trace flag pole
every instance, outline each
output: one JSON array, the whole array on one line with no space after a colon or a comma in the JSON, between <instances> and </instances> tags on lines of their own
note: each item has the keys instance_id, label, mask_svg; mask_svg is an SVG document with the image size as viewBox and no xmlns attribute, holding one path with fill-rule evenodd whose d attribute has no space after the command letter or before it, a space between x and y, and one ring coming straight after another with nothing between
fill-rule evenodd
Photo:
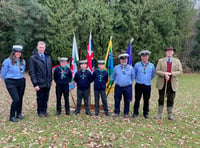
<instances>
[{"instance_id":1,"label":"flag pole","mask_svg":"<svg viewBox=\"0 0 200 148\"><path fill-rule=\"evenodd\" d=\"M91 85L89 89L89 94L88 101L89 107L91 104ZM92 31L90 31L90 32L89 41L92 34Z\"/></svg>"},{"instance_id":2,"label":"flag pole","mask_svg":"<svg viewBox=\"0 0 200 148\"><path fill-rule=\"evenodd\" d=\"M106 60L108 56L109 49L107 49L105 60L104 62L106 63ZM110 40L112 40L112 36L110 36ZM109 48L109 47L108 46L108 48Z\"/></svg>"},{"instance_id":3,"label":"flag pole","mask_svg":"<svg viewBox=\"0 0 200 148\"><path fill-rule=\"evenodd\" d=\"M106 96L107 98L109 94L114 82L114 81L113 79L111 86L110 86Z\"/></svg>"},{"instance_id":4,"label":"flag pole","mask_svg":"<svg viewBox=\"0 0 200 148\"><path fill-rule=\"evenodd\" d=\"M134 42L134 38L131 38L130 43L132 44Z\"/></svg>"},{"instance_id":5,"label":"flag pole","mask_svg":"<svg viewBox=\"0 0 200 148\"><path fill-rule=\"evenodd\" d=\"M110 87L109 87L108 91L106 95L107 98L109 94L111 89L114 82L114 80L113 80ZM109 46L108 48L105 59L106 59L107 59L109 51ZM112 40L112 36L110 36L110 42ZM106 64L106 60L105 61Z\"/></svg>"},{"instance_id":6,"label":"flag pole","mask_svg":"<svg viewBox=\"0 0 200 148\"><path fill-rule=\"evenodd\" d=\"M76 106L76 104L73 96L71 90L70 92L74 105L74 109Z\"/></svg>"}]
</instances>

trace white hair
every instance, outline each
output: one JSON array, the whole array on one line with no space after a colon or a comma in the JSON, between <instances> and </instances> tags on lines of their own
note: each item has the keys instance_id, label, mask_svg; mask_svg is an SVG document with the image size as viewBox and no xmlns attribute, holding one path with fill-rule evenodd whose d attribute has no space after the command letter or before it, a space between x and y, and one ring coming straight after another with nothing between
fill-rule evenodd
<instances>
[{"instance_id":1,"label":"white hair","mask_svg":"<svg viewBox=\"0 0 200 148\"><path fill-rule=\"evenodd\" d=\"M41 44L46 46L46 43L43 41L38 41L37 45Z\"/></svg>"}]
</instances>

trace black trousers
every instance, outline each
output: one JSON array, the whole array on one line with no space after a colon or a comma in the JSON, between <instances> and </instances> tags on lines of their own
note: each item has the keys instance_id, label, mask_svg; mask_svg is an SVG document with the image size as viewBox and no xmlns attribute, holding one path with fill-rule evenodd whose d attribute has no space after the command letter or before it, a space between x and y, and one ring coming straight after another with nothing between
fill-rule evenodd
<instances>
[{"instance_id":1,"label":"black trousers","mask_svg":"<svg viewBox=\"0 0 200 148\"><path fill-rule=\"evenodd\" d=\"M135 88L135 97L134 110L134 114L138 115L139 113L139 111L140 101L143 94L144 105L143 108L143 115L148 115L149 111L149 101L151 93L151 86L149 86L142 84L136 83Z\"/></svg>"},{"instance_id":2,"label":"black trousers","mask_svg":"<svg viewBox=\"0 0 200 148\"><path fill-rule=\"evenodd\" d=\"M42 113L43 114L47 113L47 105L49 97L50 87L46 87L48 88L40 88L40 90L38 91L36 91L37 97L37 113L40 114Z\"/></svg>"},{"instance_id":3,"label":"black trousers","mask_svg":"<svg viewBox=\"0 0 200 148\"><path fill-rule=\"evenodd\" d=\"M5 79L5 82L8 92L12 99L12 102L10 110L10 118L13 117L17 116L15 115L20 115L22 112L23 97L26 84L25 78L21 78L23 79Z\"/></svg>"},{"instance_id":4,"label":"black trousers","mask_svg":"<svg viewBox=\"0 0 200 148\"><path fill-rule=\"evenodd\" d=\"M114 101L115 99L114 106L114 113L116 114L120 114L120 105L122 97L123 94L124 100L124 115L128 115L129 113L130 106L130 102L132 99L132 85L131 85L124 87L120 87L119 85L115 85L114 96Z\"/></svg>"},{"instance_id":5,"label":"black trousers","mask_svg":"<svg viewBox=\"0 0 200 148\"><path fill-rule=\"evenodd\" d=\"M85 112L88 113L90 112L88 100L89 99L88 96L89 98L89 93L90 89L87 89L83 90L77 89L77 106L75 112L79 113L81 109L82 97L84 100Z\"/></svg>"},{"instance_id":6,"label":"black trousers","mask_svg":"<svg viewBox=\"0 0 200 148\"><path fill-rule=\"evenodd\" d=\"M171 82L168 82L167 85L167 93L166 91L167 95L166 93L167 99L167 107L173 107L174 101L174 100L176 93L177 92L173 91L171 84ZM158 104L160 105L164 105L164 99L165 87L165 83L164 86L160 91L159 89L159 97Z\"/></svg>"},{"instance_id":7,"label":"black trousers","mask_svg":"<svg viewBox=\"0 0 200 148\"><path fill-rule=\"evenodd\" d=\"M104 112L107 113L108 113L108 107L107 103L106 94L105 90L103 91L94 91L95 99L95 113L98 114L99 114L99 107L100 109L99 100L101 94L102 103L103 103Z\"/></svg>"},{"instance_id":8,"label":"black trousers","mask_svg":"<svg viewBox=\"0 0 200 148\"><path fill-rule=\"evenodd\" d=\"M62 85L56 84L56 92L57 104L56 106L57 112L61 112L62 107L61 106L61 99L62 95L64 96L65 104L65 109L66 113L70 113L69 98L69 87L68 83L67 85Z\"/></svg>"}]
</instances>

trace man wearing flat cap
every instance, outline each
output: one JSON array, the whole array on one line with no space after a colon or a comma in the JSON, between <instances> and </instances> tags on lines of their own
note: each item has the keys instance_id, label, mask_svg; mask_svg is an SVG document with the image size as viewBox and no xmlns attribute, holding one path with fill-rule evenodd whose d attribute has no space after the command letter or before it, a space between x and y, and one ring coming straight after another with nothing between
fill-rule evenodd
<instances>
[{"instance_id":1,"label":"man wearing flat cap","mask_svg":"<svg viewBox=\"0 0 200 148\"><path fill-rule=\"evenodd\" d=\"M151 52L147 50L142 50L139 54L141 57L141 61L136 63L134 67L135 75L135 82L136 80L135 89L135 98L134 109L133 118L135 118L137 117L139 113L139 109L141 97L143 95L144 104L143 107L143 115L145 119L149 118L148 114L149 112L149 101L151 93L151 80L154 78L155 74L155 69L154 64L148 61L149 57L149 56Z\"/></svg>"},{"instance_id":2,"label":"man wearing flat cap","mask_svg":"<svg viewBox=\"0 0 200 148\"><path fill-rule=\"evenodd\" d=\"M114 67L113 73L113 77L115 85L114 94L114 115L115 117L119 117L120 111L120 104L123 94L124 100L124 117L127 118L129 117L129 114L130 102L132 99L132 84L135 77L134 74L134 70L132 66L127 64L127 59L129 55L127 54L119 54L120 64Z\"/></svg>"},{"instance_id":3,"label":"man wearing flat cap","mask_svg":"<svg viewBox=\"0 0 200 148\"><path fill-rule=\"evenodd\" d=\"M65 113L66 115L70 115L70 111L69 98L69 82L71 82L72 78L72 73L70 69L67 64L68 58L64 57L58 57L58 61L60 62L60 66L55 69L54 72L54 80L56 84L56 99L57 97L56 110L57 110L56 115L60 115L61 113L61 99L62 95L64 96L65 104Z\"/></svg>"},{"instance_id":4,"label":"man wearing flat cap","mask_svg":"<svg viewBox=\"0 0 200 148\"><path fill-rule=\"evenodd\" d=\"M178 86L178 77L181 73L182 75L182 66L180 60L176 58L173 58L173 53L174 55L175 49L171 46L169 46L165 49L166 57L164 58L159 59L158 63L156 67L156 74L158 74L157 84L156 87L157 87L159 91L159 95L158 106L159 104L158 111L158 115L154 118L157 119L161 119L162 117L162 113L163 113L165 94L167 97L167 104L168 118L169 120L173 120L174 119L173 116L172 111L174 103L174 100ZM166 87L166 95L165 92L165 85Z\"/></svg>"}]
</instances>

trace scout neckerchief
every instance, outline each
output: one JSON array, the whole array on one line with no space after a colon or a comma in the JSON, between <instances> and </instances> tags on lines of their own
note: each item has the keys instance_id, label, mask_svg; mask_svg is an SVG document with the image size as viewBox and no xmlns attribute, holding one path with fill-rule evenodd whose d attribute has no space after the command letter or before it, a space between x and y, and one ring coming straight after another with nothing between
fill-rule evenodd
<instances>
[{"instance_id":1,"label":"scout neckerchief","mask_svg":"<svg viewBox=\"0 0 200 148\"><path fill-rule=\"evenodd\" d=\"M86 70L82 70L82 79L86 78L85 77L85 74Z\"/></svg>"},{"instance_id":2,"label":"scout neckerchief","mask_svg":"<svg viewBox=\"0 0 200 148\"><path fill-rule=\"evenodd\" d=\"M62 79L66 77L65 74L66 72L65 71L68 67L69 66L65 66L64 68L60 66L58 67L61 71L61 79Z\"/></svg>"},{"instance_id":3,"label":"scout neckerchief","mask_svg":"<svg viewBox=\"0 0 200 148\"><path fill-rule=\"evenodd\" d=\"M100 72L99 78L99 82L101 82L103 77L102 72L103 74L104 69L102 70L101 71L98 67L98 69Z\"/></svg>"},{"instance_id":4,"label":"scout neckerchief","mask_svg":"<svg viewBox=\"0 0 200 148\"><path fill-rule=\"evenodd\" d=\"M122 73L125 75L125 68L127 67L127 63L126 66L122 67L124 66L120 65Z\"/></svg>"},{"instance_id":5,"label":"scout neckerchief","mask_svg":"<svg viewBox=\"0 0 200 148\"><path fill-rule=\"evenodd\" d=\"M17 59L16 58L14 62L16 66L18 66L21 73L25 73L24 72L25 69L23 64L21 64L21 61Z\"/></svg>"},{"instance_id":6,"label":"scout neckerchief","mask_svg":"<svg viewBox=\"0 0 200 148\"><path fill-rule=\"evenodd\" d=\"M144 66L144 64L141 60L141 62L143 69L144 74L146 74L146 69L149 63L148 61Z\"/></svg>"}]
</instances>

